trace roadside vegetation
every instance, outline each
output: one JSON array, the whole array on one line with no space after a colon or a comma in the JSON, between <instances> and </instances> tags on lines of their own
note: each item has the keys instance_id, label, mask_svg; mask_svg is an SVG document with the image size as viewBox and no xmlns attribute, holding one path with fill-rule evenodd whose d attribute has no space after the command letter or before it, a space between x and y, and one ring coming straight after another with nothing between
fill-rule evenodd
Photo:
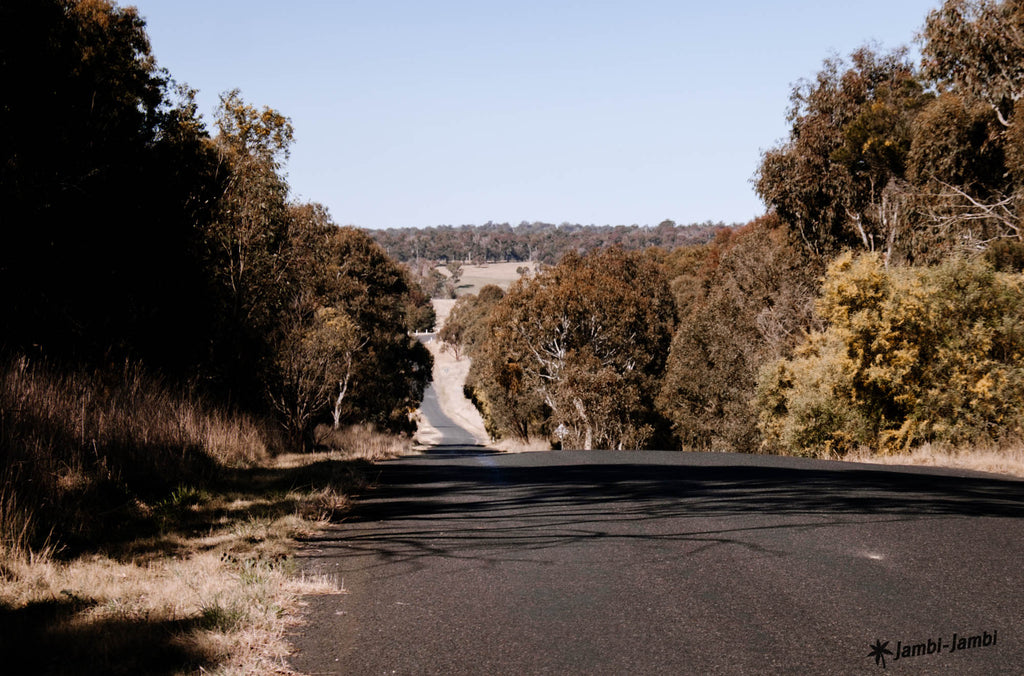
<instances>
[{"instance_id":1,"label":"roadside vegetation","mask_svg":"<svg viewBox=\"0 0 1024 676\"><path fill-rule=\"evenodd\" d=\"M136 366L117 372L56 369L22 358L0 374L0 401L4 415L0 441L6 457L0 500L0 629L5 639L4 665L14 673L64 674L211 673L289 673L287 632L294 628L302 594L342 593L341 580L302 577L293 558L296 541L344 515L351 497L365 490L370 461L409 452L410 441L363 426L319 429L320 452L288 454L282 433L259 418L219 407L190 390L173 387Z\"/></svg>"},{"instance_id":2,"label":"roadside vegetation","mask_svg":"<svg viewBox=\"0 0 1024 676\"><path fill-rule=\"evenodd\" d=\"M1024 90L1022 73L1001 66L1024 59L1024 10L1010 2L949 0L926 17L920 38L923 61L915 65L902 48L886 54L865 46L848 57L826 59L821 71L793 88L789 138L763 154L755 184L769 214L740 228L720 228L707 243L643 252L658 267L640 282L632 271L614 266L627 252L570 254L560 263L518 283L505 294L466 295L458 300L442 335L452 351L474 359L466 386L495 438L544 439L557 446L665 447L958 464L976 455L983 467L1023 473L1018 460L1024 441L1023 247L1020 210L1024 192L1024 154L1015 111ZM675 304L651 317L647 308L668 287ZM672 340L648 341L639 328L665 325ZM637 289L640 298L615 293L620 283ZM609 434L583 422L590 418L618 431ZM588 270L574 284L558 286L581 268ZM628 385L647 367L642 388Z\"/></svg>"},{"instance_id":3,"label":"roadside vegetation","mask_svg":"<svg viewBox=\"0 0 1024 676\"><path fill-rule=\"evenodd\" d=\"M158 67L139 14L104 0L43 0L5 4L0 30L5 99L0 118L5 134L0 161L0 201L4 209L0 249L0 535L0 622L5 668L13 673L287 673L285 630L295 619L301 593L338 591L339 580L302 580L292 557L296 538L338 518L364 483L369 460L409 451L412 418L430 374L430 356L409 332L433 323L432 306L406 272L361 230L338 227L321 205L289 201L284 171L294 133L287 116L246 102L239 91L224 92L211 132L198 115L192 91Z\"/></svg>"}]
</instances>

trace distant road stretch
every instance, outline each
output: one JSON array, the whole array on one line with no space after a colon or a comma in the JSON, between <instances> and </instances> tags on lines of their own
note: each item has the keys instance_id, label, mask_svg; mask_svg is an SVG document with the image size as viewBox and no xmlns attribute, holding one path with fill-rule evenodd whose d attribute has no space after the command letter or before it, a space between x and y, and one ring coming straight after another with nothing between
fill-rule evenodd
<instances>
[{"instance_id":1,"label":"distant road stretch","mask_svg":"<svg viewBox=\"0 0 1024 676\"><path fill-rule=\"evenodd\" d=\"M455 446L468 447L475 447L478 443L474 435L449 417L441 408L435 384L431 382L426 388L419 412L433 428L437 429L441 436L441 440L436 444L439 448ZM426 344L434 340L436 334L432 333L415 334L420 342Z\"/></svg>"},{"instance_id":2,"label":"distant road stretch","mask_svg":"<svg viewBox=\"0 0 1024 676\"><path fill-rule=\"evenodd\" d=\"M478 445L474 435L460 426L443 412L440 406L435 386L432 382L426 388L423 401L420 407L420 412L434 428L440 432L442 438L436 447L441 448L456 446L461 447L472 447Z\"/></svg>"}]
</instances>

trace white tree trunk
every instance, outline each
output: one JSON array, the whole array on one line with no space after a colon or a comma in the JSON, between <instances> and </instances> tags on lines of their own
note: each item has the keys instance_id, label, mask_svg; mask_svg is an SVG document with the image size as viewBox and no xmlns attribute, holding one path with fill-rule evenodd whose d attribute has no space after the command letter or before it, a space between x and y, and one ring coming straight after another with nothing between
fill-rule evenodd
<instances>
[{"instance_id":1,"label":"white tree trunk","mask_svg":"<svg viewBox=\"0 0 1024 676\"><path fill-rule=\"evenodd\" d=\"M348 390L351 375L352 365L352 353L346 353L346 371L343 379L339 381L339 393L336 399L333 410L333 429L337 430L340 425L341 407Z\"/></svg>"},{"instance_id":2,"label":"white tree trunk","mask_svg":"<svg viewBox=\"0 0 1024 676\"><path fill-rule=\"evenodd\" d=\"M583 450L593 450L593 428L581 400L577 398L574 400L574 404L583 423L584 431Z\"/></svg>"}]
</instances>

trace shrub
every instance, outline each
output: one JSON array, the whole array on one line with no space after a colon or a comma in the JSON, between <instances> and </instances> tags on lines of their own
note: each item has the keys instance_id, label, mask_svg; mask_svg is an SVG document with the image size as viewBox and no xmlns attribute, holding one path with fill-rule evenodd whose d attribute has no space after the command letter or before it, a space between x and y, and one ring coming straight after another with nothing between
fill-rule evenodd
<instances>
[{"instance_id":1,"label":"shrub","mask_svg":"<svg viewBox=\"0 0 1024 676\"><path fill-rule=\"evenodd\" d=\"M845 253L829 267L817 309L827 328L809 335L794 357L771 363L762 371L757 392L765 450L795 454L842 455L862 445L881 453L928 443L959 445L1012 443L1024 436L1024 368L1019 364L1024 352L1024 292L1021 275L996 272L982 260L953 259L931 268L885 268L876 254L855 257Z\"/></svg>"}]
</instances>

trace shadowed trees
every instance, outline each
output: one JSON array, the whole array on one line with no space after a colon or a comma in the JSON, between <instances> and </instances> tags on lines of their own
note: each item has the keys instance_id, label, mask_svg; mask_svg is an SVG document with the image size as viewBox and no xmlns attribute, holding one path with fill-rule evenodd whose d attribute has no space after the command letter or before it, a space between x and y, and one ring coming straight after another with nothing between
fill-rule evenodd
<instances>
[{"instance_id":1,"label":"shadowed trees","mask_svg":"<svg viewBox=\"0 0 1024 676\"><path fill-rule=\"evenodd\" d=\"M97 358L114 348L178 368L197 359L204 346L203 275L195 255L201 239L197 225L208 217L210 205L222 189L215 174L215 153L203 135L188 90L175 88L168 75L156 67L141 19L133 8L122 9L102 0L4 3L0 20L0 67L4 82L0 112L0 196L4 221L0 243L0 306L6 327L6 342L60 354ZM187 315L198 318L195 323L182 321Z\"/></svg>"},{"instance_id":2,"label":"shadowed trees","mask_svg":"<svg viewBox=\"0 0 1024 676\"><path fill-rule=\"evenodd\" d=\"M0 235L0 307L5 327L0 342L8 351L39 353L55 360L104 366L136 359L172 378L192 381L231 404L264 414L274 410L295 437L306 436L315 420L370 421L390 429L408 429L408 410L417 403L429 374L428 357L407 335L408 326L429 323L425 297L411 293L407 276L366 234L337 228L321 206L289 204L283 168L294 135L290 120L276 110L247 103L236 89L223 95L216 116L216 136L211 137L198 115L193 93L157 66L139 13L104 0L40 0L4 3L0 10L0 67L5 85L0 95L0 194L4 226Z\"/></svg>"},{"instance_id":3,"label":"shadowed trees","mask_svg":"<svg viewBox=\"0 0 1024 676\"><path fill-rule=\"evenodd\" d=\"M1015 120L1016 107L1024 92L1024 7L1014 0L995 2L988 0L949 0L928 15L922 34L923 77L939 91L945 120L939 115L928 121L936 133L920 145L933 144L924 169L935 194L927 206L929 219L941 234L964 241L971 250L983 249L1001 239L1024 240L1020 227L1021 193L1024 182L1024 132Z\"/></svg>"},{"instance_id":4,"label":"shadowed trees","mask_svg":"<svg viewBox=\"0 0 1024 676\"><path fill-rule=\"evenodd\" d=\"M294 269L297 273L311 278L295 284L275 347L274 379L267 391L294 438L309 443L311 427L328 416L335 429L342 423L371 422L387 430L406 431L412 429L409 414L417 407L430 374L430 357L426 349L409 335L407 320L409 304L409 281L404 270L390 258L361 230L335 227L318 207L307 205L298 210L307 216L295 247L303 253Z\"/></svg>"},{"instance_id":5,"label":"shadowed trees","mask_svg":"<svg viewBox=\"0 0 1024 676\"><path fill-rule=\"evenodd\" d=\"M334 306L345 312L360 329L359 335L367 342L359 351L360 356L354 363L346 412L350 420L367 420L388 429L407 430L413 428L409 416L419 404L431 370L431 359L425 347L409 335L407 320L409 301L410 281L405 271L393 260L363 231L353 228L337 229L331 245L331 254L336 268Z\"/></svg>"}]
</instances>

